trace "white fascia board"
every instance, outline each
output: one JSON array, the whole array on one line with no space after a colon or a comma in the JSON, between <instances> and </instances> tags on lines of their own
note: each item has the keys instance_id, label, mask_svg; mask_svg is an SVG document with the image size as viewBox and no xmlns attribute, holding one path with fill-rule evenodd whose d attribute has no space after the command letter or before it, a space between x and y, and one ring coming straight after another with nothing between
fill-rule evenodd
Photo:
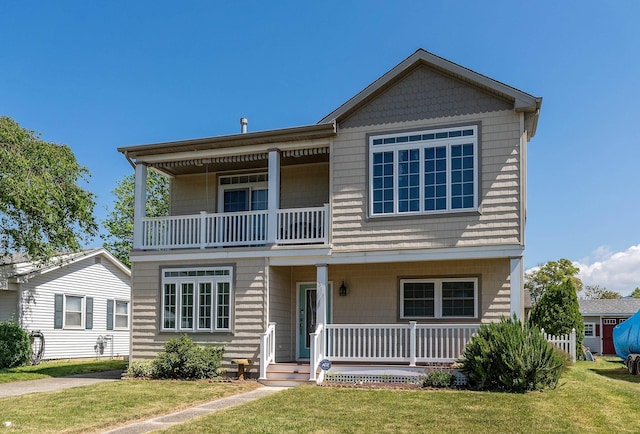
<instances>
[{"instance_id":1,"label":"white fascia board","mask_svg":"<svg viewBox=\"0 0 640 434\"><path fill-rule=\"evenodd\" d=\"M252 258L269 258L269 264L275 266L291 266L314 265L321 263L330 265L343 264L356 264L400 262L415 262L445 260L481 259L521 257L524 251L523 247L519 245L510 245L506 246L491 246L435 249L420 249L333 253L330 247L325 248L295 249L276 247L270 249L241 251L237 250L229 251L214 251L208 250L179 253L175 252L160 253L156 252L136 252L130 258L132 263L208 260L228 260Z\"/></svg>"}]
</instances>

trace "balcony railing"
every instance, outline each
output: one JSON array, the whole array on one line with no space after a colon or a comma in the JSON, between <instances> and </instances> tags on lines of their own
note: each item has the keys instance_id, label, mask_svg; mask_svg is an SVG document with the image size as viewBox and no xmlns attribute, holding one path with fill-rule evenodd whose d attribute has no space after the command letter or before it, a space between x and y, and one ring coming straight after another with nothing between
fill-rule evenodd
<instances>
[{"instance_id":1,"label":"balcony railing","mask_svg":"<svg viewBox=\"0 0 640 434\"><path fill-rule=\"evenodd\" d=\"M277 227L273 229L275 234L269 233L268 210L258 211L215 213L200 212L200 214L190 215L144 218L142 222L142 249L204 248L211 247L251 246L266 244L270 234L277 244L301 244L328 243L328 224L329 218L328 205L321 207L302 208L277 210Z\"/></svg>"}]
</instances>

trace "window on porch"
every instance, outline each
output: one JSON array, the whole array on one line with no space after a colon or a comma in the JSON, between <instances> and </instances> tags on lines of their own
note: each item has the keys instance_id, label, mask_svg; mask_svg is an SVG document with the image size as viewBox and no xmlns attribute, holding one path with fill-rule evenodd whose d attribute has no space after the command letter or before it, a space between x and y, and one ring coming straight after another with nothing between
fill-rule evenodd
<instances>
[{"instance_id":1,"label":"window on porch","mask_svg":"<svg viewBox=\"0 0 640 434\"><path fill-rule=\"evenodd\" d=\"M427 319L450 318L478 318L477 306L478 282L477 278L448 278L446 279L401 279L400 284L400 318L405 319Z\"/></svg>"}]
</instances>

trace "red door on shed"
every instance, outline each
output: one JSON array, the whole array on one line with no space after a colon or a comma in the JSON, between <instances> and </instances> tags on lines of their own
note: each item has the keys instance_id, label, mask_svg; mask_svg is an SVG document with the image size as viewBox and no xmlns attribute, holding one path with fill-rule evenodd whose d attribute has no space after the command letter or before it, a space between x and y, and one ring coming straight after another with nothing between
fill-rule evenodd
<instances>
[{"instance_id":1,"label":"red door on shed","mask_svg":"<svg viewBox=\"0 0 640 434\"><path fill-rule=\"evenodd\" d=\"M605 354L616 354L612 336L613 332L613 328L618 324L624 322L627 318L603 318L602 335L602 342L603 346L602 353Z\"/></svg>"}]
</instances>

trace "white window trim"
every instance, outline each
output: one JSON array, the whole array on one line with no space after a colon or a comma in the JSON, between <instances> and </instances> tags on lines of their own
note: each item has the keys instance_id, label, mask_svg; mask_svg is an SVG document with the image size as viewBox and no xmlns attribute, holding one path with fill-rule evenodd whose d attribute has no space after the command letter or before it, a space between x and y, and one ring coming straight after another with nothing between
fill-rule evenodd
<instances>
[{"instance_id":1,"label":"white window trim","mask_svg":"<svg viewBox=\"0 0 640 434\"><path fill-rule=\"evenodd\" d=\"M113 330L128 330L130 327L130 300L122 300L114 299L113 310ZM117 303L126 303L127 309L126 317L127 317L127 327L121 327L117 326L117 316L124 316L124 314L117 314Z\"/></svg>"},{"instance_id":2,"label":"white window trim","mask_svg":"<svg viewBox=\"0 0 640 434\"><path fill-rule=\"evenodd\" d=\"M596 323L594 322L585 322L584 325L585 326L584 331L584 337L587 338L593 338L597 337L596 334ZM592 333L591 335L587 335L587 326L591 326L592 328Z\"/></svg>"},{"instance_id":3,"label":"white window trim","mask_svg":"<svg viewBox=\"0 0 640 434\"><path fill-rule=\"evenodd\" d=\"M474 277L456 278L422 278L400 279L400 318L413 320L416 319L478 319L478 278ZM442 316L442 282L474 282L474 316ZM434 316L409 316L404 314L404 284L409 282L428 283L434 283Z\"/></svg>"},{"instance_id":4,"label":"white window trim","mask_svg":"<svg viewBox=\"0 0 640 434\"><path fill-rule=\"evenodd\" d=\"M479 141L477 125L464 125L464 126L416 131L398 132L391 134L369 136L369 158L368 167L369 173L368 180L369 208L368 215L372 218L425 215L435 215L477 211L479 206L479 176L478 155ZM474 206L469 208L451 208L451 168L449 163L451 159L451 147L455 145L469 144L470 139L473 143L473 156L474 172L473 176L474 190ZM446 193L446 208L442 210L424 210L424 164L423 149L447 146ZM419 185L419 195L420 211L400 212L398 208L399 201L397 179L399 174L398 167L399 162L397 156L399 150L406 150L420 148L419 171L420 180ZM374 213L373 166L373 153L394 151L393 167L394 171L393 184L394 198L394 211L390 213ZM374 145L374 140L403 136L423 134L435 134L445 132L455 131L473 128L474 134L470 136L464 136L457 138L447 138L388 144L382 144Z\"/></svg>"},{"instance_id":5,"label":"white window trim","mask_svg":"<svg viewBox=\"0 0 640 434\"><path fill-rule=\"evenodd\" d=\"M230 332L232 328L233 318L234 289L233 278L233 268L225 266L223 267L167 268L162 269L161 284L161 319L160 330L170 332ZM229 283L229 327L225 328L217 328L217 283L224 282ZM200 283L211 283L212 292L210 312L211 322L211 327L207 328L199 328ZM182 296L183 284L189 284L193 284L194 291L193 296L192 317L193 319L192 328L182 327ZM170 328L165 327L165 285L175 283L176 287L175 322L175 328ZM228 271L228 275L211 276L188 276L168 277L164 274L170 272L184 272L211 271L214 270L224 270Z\"/></svg>"},{"instance_id":6,"label":"white window trim","mask_svg":"<svg viewBox=\"0 0 640 434\"><path fill-rule=\"evenodd\" d=\"M81 295L65 294L64 293L63 310L62 314L63 318L63 329L84 330L86 325L86 297ZM80 315L81 313L80 325L67 325L67 297L80 298L81 300L81 306ZM77 313L77 311L73 311L73 313Z\"/></svg>"}]
</instances>

